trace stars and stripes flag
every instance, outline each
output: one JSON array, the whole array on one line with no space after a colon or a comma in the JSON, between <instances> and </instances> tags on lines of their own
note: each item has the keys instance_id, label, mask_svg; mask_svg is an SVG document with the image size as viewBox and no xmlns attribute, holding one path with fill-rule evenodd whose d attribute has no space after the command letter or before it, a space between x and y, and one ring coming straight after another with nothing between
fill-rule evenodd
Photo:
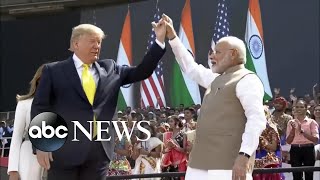
<instances>
[{"instance_id":1,"label":"stars and stripes flag","mask_svg":"<svg viewBox=\"0 0 320 180\"><path fill-rule=\"evenodd\" d=\"M211 49L214 50L215 45L219 39L223 38L221 37L229 36L230 30L230 25L229 20L230 22L230 18L228 15L229 4L229 0L219 0L218 2L218 6L216 19L214 29L214 33L211 44ZM212 67L210 59L208 59L208 63L209 67Z\"/></svg>"},{"instance_id":2,"label":"stars and stripes flag","mask_svg":"<svg viewBox=\"0 0 320 180\"><path fill-rule=\"evenodd\" d=\"M164 93L163 69L163 64L162 60L160 60L155 70L151 76L147 79L141 82L140 92L141 96L141 107L144 108L148 106L159 107L166 106L166 103ZM152 29L148 43L147 49L148 51L155 42L156 38L156 36L154 30ZM160 11L158 5L158 1L156 7L156 12L154 15L154 22L158 22L161 18L161 16Z\"/></svg>"}]
</instances>

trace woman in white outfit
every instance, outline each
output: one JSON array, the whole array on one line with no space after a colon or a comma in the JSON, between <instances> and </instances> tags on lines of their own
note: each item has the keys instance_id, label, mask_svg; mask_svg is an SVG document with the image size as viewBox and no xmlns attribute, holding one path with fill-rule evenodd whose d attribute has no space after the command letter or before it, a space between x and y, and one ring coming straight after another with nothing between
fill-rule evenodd
<instances>
[{"instance_id":1,"label":"woman in white outfit","mask_svg":"<svg viewBox=\"0 0 320 180\"><path fill-rule=\"evenodd\" d=\"M18 101L15 113L14 129L10 148L8 170L9 180L19 180L19 178L22 180L40 180L43 172L43 168L38 164L37 157L33 155L31 142L28 139L28 130L30 122L30 114L31 106L33 99L42 71L43 65L39 67L30 83L30 89L28 94L20 96L21 95L17 95L17 101Z\"/></svg>"}]
</instances>

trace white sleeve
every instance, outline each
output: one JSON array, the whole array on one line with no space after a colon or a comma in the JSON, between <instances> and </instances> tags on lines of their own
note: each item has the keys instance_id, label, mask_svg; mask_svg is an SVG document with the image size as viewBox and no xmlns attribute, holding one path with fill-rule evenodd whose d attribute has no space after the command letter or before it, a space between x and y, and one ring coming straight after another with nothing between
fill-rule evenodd
<instances>
[{"instance_id":1,"label":"white sleeve","mask_svg":"<svg viewBox=\"0 0 320 180\"><path fill-rule=\"evenodd\" d=\"M13 132L10 148L8 166L8 173L11 171L18 171L20 155L20 150L23 138L24 131L25 131L27 111L27 106L28 104L23 101L19 101L16 108L15 115L14 126L15 128ZM32 155L31 153L30 156Z\"/></svg>"},{"instance_id":2,"label":"white sleeve","mask_svg":"<svg viewBox=\"0 0 320 180\"><path fill-rule=\"evenodd\" d=\"M260 79L254 74L249 74L242 78L238 83L236 87L236 94L241 103L244 110L247 121L245 126L245 130L242 136L242 140L241 147L239 152L243 152L252 155L256 150L258 146L259 142L259 137L264 129L266 128L266 124L267 122L265 117L263 104L264 88Z\"/></svg>"},{"instance_id":3,"label":"white sleeve","mask_svg":"<svg viewBox=\"0 0 320 180\"><path fill-rule=\"evenodd\" d=\"M172 50L179 65L181 69L188 77L194 81L195 81L200 85L205 88L208 88L212 82L219 74L215 73L213 73L211 69L206 68L202 65L195 62L194 58L191 54L185 47L180 40L178 36L171 40L170 39L169 43L172 48Z\"/></svg>"}]
</instances>

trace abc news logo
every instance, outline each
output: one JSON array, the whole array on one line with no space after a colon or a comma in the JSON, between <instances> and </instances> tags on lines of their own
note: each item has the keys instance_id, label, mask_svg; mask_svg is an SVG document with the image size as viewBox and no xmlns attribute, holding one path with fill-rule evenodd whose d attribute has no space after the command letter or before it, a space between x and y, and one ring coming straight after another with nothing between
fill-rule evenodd
<instances>
[{"instance_id":1,"label":"abc news logo","mask_svg":"<svg viewBox=\"0 0 320 180\"><path fill-rule=\"evenodd\" d=\"M57 150L61 148L66 142L68 138L68 134L69 130L66 121L60 116L54 113L50 112L43 112L34 117L31 122L28 132L29 138L33 146L38 149L42 151L48 152L52 152ZM103 124L107 124L108 126L113 125L117 136L120 141L125 136L129 141L131 137L135 126L141 132L147 135L145 139L136 138L140 141L147 141L151 136L150 131L142 126L141 123L146 123L150 126L150 121L138 121L140 122L133 121L133 127L129 133L129 131L125 121L96 121L97 125L97 135L95 141L108 141L112 140L110 135L109 138L102 138L102 132L109 133L109 129L107 128L103 129L102 126ZM74 136L71 141L79 141L77 138L77 129L86 136L88 140L93 141L93 121L87 121L90 125L90 129L88 130L83 127L78 121L71 121L73 125ZM122 128L120 128L118 122L120 122Z\"/></svg>"}]
</instances>

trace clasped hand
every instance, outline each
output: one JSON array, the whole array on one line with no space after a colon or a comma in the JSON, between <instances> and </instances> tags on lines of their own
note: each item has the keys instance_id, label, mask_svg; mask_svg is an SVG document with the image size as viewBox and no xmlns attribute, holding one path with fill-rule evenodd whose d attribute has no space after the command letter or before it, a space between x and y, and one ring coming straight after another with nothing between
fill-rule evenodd
<instances>
[{"instance_id":1,"label":"clasped hand","mask_svg":"<svg viewBox=\"0 0 320 180\"><path fill-rule=\"evenodd\" d=\"M154 22L152 22L152 25L154 29L158 41L160 41L162 43L164 43L166 37L171 40L175 38L176 37L176 33L173 27L173 23L171 19L171 18L164 14L163 14L161 19L160 19L158 23Z\"/></svg>"}]
</instances>

